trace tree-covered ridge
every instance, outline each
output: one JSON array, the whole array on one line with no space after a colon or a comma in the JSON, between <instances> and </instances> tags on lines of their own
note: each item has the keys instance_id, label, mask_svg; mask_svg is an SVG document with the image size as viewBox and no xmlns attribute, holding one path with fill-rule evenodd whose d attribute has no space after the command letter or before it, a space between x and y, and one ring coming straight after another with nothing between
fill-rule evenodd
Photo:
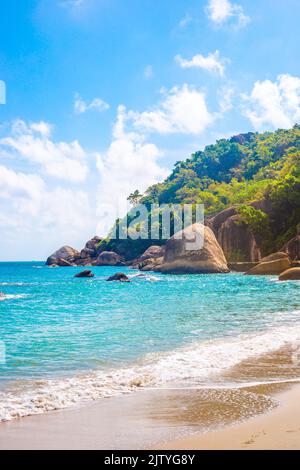
<instances>
[{"instance_id":1,"label":"tree-covered ridge","mask_svg":"<svg viewBox=\"0 0 300 470\"><path fill-rule=\"evenodd\" d=\"M274 132L240 134L229 139L222 139L200 151L196 152L186 160L177 162L171 174L164 182L153 185L142 196L137 191L129 196L133 206L137 202L148 205L152 203L167 204L193 203L204 204L206 217L212 216L229 207L235 206L240 216L241 223L247 224L253 233L257 234L263 241L263 251L267 253L282 248L283 244L296 235L297 231L297 226L300 222L300 125L295 125L292 129L286 130L281 129ZM122 243L122 249L137 252L151 245L151 240L129 240ZM261 200L268 200L273 210L267 214L260 210L254 209L251 203ZM118 242L106 241L107 248L119 249Z\"/></svg>"},{"instance_id":2,"label":"tree-covered ridge","mask_svg":"<svg viewBox=\"0 0 300 470\"><path fill-rule=\"evenodd\" d=\"M290 130L279 130L275 132L241 134L230 139L220 139L216 144L207 146L203 151L195 152L188 160L177 162L170 176L162 183L154 185L147 190L142 201L147 202L172 203L205 203L207 214L216 213L232 204L238 204L251 201L264 196L269 184L274 184L274 179L281 179L284 173L289 173L289 166L293 166L293 162L297 165L298 152L300 152L300 126L296 125Z\"/></svg>"}]
</instances>

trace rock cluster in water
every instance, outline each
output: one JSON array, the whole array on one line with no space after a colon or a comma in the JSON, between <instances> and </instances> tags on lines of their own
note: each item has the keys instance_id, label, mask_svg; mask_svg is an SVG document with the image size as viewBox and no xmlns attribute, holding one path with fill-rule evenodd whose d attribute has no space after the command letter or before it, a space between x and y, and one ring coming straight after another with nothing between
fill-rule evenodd
<instances>
[{"instance_id":1,"label":"rock cluster in water","mask_svg":"<svg viewBox=\"0 0 300 470\"><path fill-rule=\"evenodd\" d=\"M96 236L87 242L84 249L79 252L79 251L69 246L64 246L49 256L45 264L53 267L58 266L62 267L83 266L124 266L125 262L124 258L115 252L105 251L101 251L99 245L102 239Z\"/></svg>"}]
</instances>

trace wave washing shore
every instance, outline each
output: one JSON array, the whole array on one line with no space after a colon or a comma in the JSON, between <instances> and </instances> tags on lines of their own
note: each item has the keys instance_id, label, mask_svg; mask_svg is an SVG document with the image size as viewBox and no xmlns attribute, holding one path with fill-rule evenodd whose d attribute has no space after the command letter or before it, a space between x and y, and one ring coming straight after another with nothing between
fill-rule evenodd
<instances>
[{"instance_id":1,"label":"wave washing shore","mask_svg":"<svg viewBox=\"0 0 300 470\"><path fill-rule=\"evenodd\" d=\"M86 402L119 395L136 391L138 387L151 388L222 389L246 387L299 380L293 373L262 378L246 382L237 377L228 382L224 378L223 374L232 368L246 361L286 347L292 347L296 353L300 338L300 324L296 326L273 329L265 333L243 336L233 339L205 342L162 354L150 354L139 364L126 368L97 371L59 380L40 380L26 385L26 391L20 390L20 383L13 392L0 393L0 421L6 421L12 419L75 406Z\"/></svg>"},{"instance_id":2,"label":"wave washing shore","mask_svg":"<svg viewBox=\"0 0 300 470\"><path fill-rule=\"evenodd\" d=\"M86 404L99 399L155 388L200 390L235 390L263 383L274 383L298 380L298 348L300 344L300 307L299 286L298 282L278 283L271 277L246 277L239 274L199 276L157 276L153 279L137 276L135 271L127 270L132 279L131 284L108 283L104 280L114 272L114 268L95 268L95 278L88 280L78 280L73 277L78 268L50 269L41 265L36 270L36 263L0 263L0 284L5 290L5 298L0 307L0 340L5 343L6 363L0 365L0 421ZM262 364L252 375L229 372L244 362L287 347L290 348L295 366L285 364L275 371L267 364ZM236 394L226 394L227 399L236 400ZM264 404L264 408L274 406L271 399Z\"/></svg>"}]
</instances>

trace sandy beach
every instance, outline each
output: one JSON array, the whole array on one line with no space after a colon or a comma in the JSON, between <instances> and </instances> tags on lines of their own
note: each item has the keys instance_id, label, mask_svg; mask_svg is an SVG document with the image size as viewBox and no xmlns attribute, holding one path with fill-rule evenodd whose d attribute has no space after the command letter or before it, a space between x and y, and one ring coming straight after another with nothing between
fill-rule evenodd
<instances>
[{"instance_id":1,"label":"sandy beach","mask_svg":"<svg viewBox=\"0 0 300 470\"><path fill-rule=\"evenodd\" d=\"M300 412L299 403L300 385L296 384L275 395L279 405L271 411L249 419L241 424L222 426L220 430L203 433L200 429L198 420L212 421L213 415L211 403L203 407L203 397L198 400L198 392L168 391L147 391L125 397L107 400L78 409L54 412L0 424L0 450L47 449L144 449L195 450L210 449L300 449ZM234 418L238 418L237 411L233 409ZM189 436L182 439L183 435Z\"/></svg>"},{"instance_id":2,"label":"sandy beach","mask_svg":"<svg viewBox=\"0 0 300 470\"><path fill-rule=\"evenodd\" d=\"M300 449L299 364L291 362L291 348L285 348L271 353L244 361L224 374L219 387L206 388L179 386L172 388L140 389L130 394L92 402L79 407L36 415L1 423L0 428L0 449L101 449L108 450L141 449L198 450L239 449ZM231 387L225 387L221 384L224 380L228 383L235 381L236 385ZM278 377L274 383L266 383L266 377ZM238 385L238 380L242 380L245 385Z\"/></svg>"},{"instance_id":3,"label":"sandy beach","mask_svg":"<svg viewBox=\"0 0 300 470\"><path fill-rule=\"evenodd\" d=\"M244 423L224 428L220 430L192 436L186 439L182 439L174 442L170 442L158 447L159 449L180 450L288 450L300 450L300 409L299 405L300 385L298 384L277 396L280 405L272 411L266 414L251 419Z\"/></svg>"}]
</instances>

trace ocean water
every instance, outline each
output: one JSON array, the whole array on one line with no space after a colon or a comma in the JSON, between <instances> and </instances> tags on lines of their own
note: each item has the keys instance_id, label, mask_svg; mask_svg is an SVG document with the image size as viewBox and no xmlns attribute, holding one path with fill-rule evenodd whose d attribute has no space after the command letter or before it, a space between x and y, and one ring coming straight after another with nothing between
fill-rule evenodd
<instances>
[{"instance_id":1,"label":"ocean water","mask_svg":"<svg viewBox=\"0 0 300 470\"><path fill-rule=\"evenodd\" d=\"M133 392L139 388L214 387L228 387L246 385L240 377L228 380L228 371L242 362L288 346L297 353L300 343L300 282L277 282L274 276L245 276L241 274L164 276L157 273L138 275L137 271L127 268L121 269L132 277L130 283L106 282L106 278L116 272L119 268L107 267L94 267L95 278L89 279L75 279L74 274L83 268L52 268L36 263L0 263L0 290L5 295L0 300L0 376L0 421L83 404L94 400ZM262 378L261 373L257 381L278 381L282 377L269 375ZM290 371L290 380L298 378Z\"/></svg>"}]
</instances>

